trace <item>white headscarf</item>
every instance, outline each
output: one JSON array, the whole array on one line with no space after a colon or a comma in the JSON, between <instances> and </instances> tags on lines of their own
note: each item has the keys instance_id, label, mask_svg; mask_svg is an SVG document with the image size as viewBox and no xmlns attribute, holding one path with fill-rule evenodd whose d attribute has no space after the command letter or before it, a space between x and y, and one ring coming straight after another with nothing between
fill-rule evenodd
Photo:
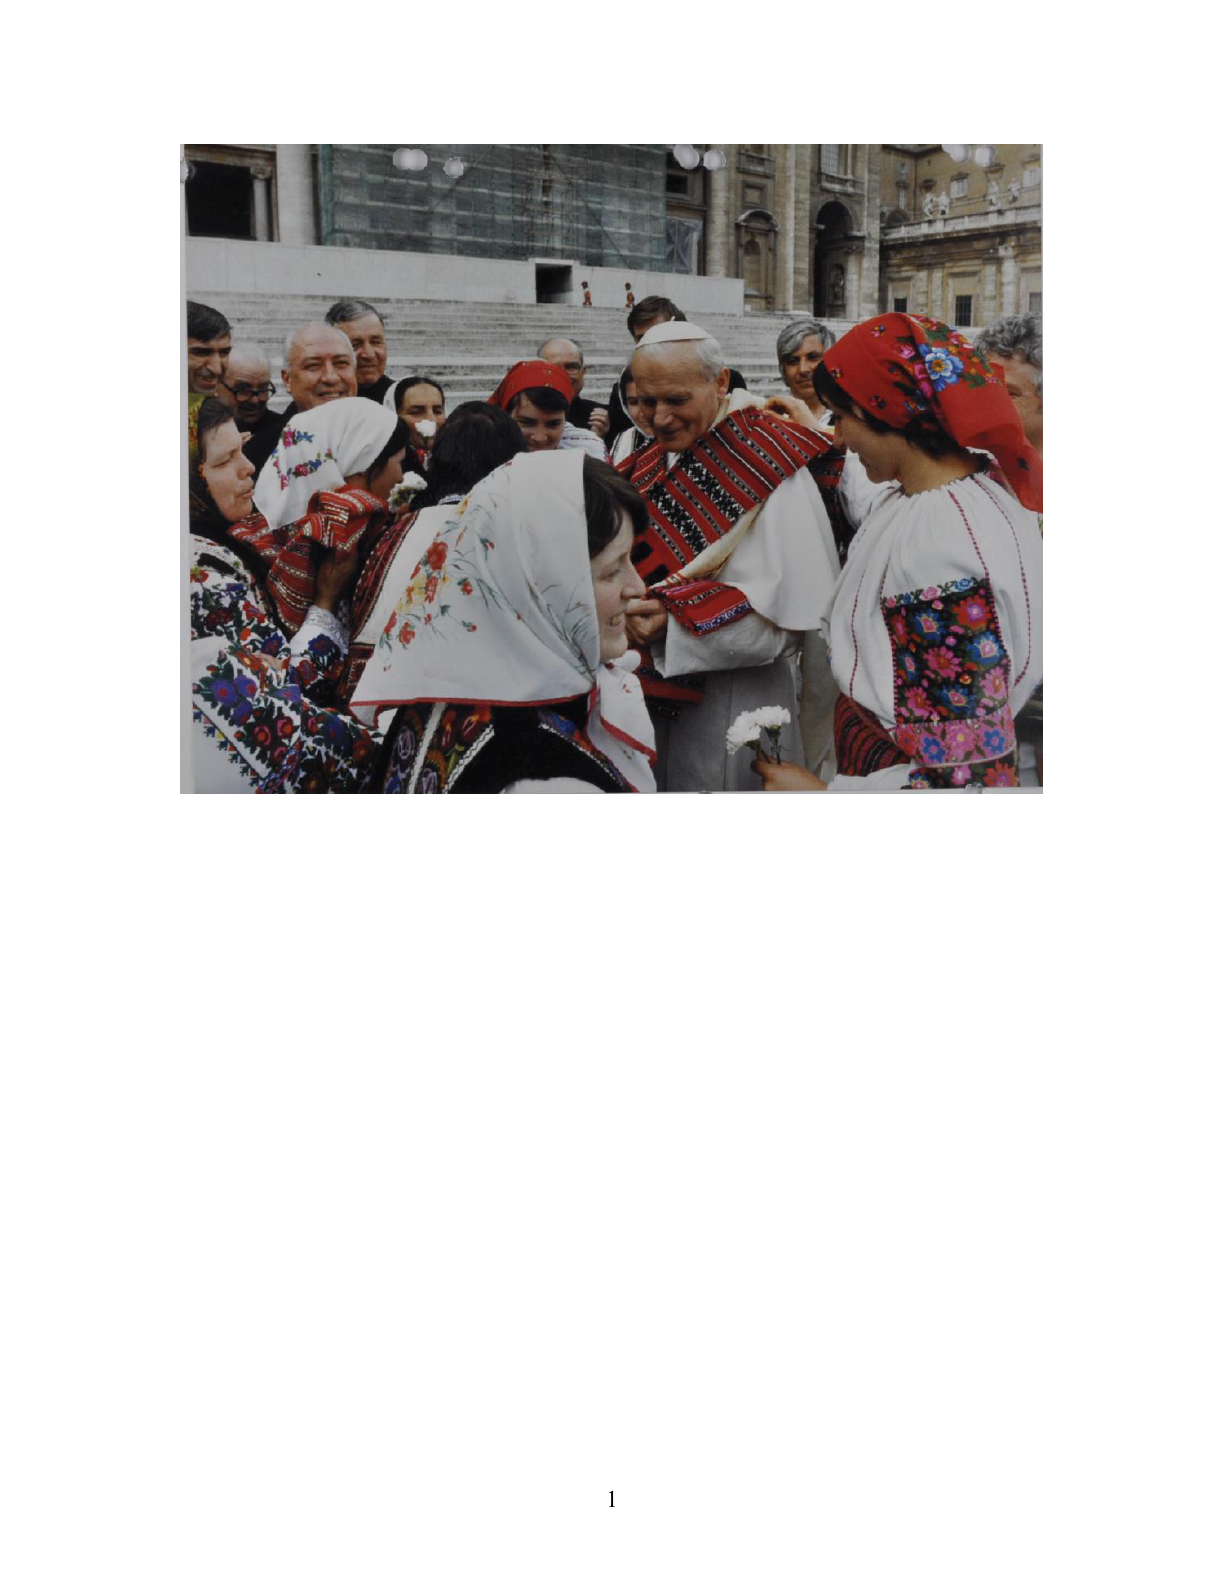
<instances>
[{"instance_id":1,"label":"white headscarf","mask_svg":"<svg viewBox=\"0 0 1224 1584\"><path fill-rule=\"evenodd\" d=\"M363 397L344 397L294 415L288 421L271 456L262 468L254 490L254 504L273 529L297 521L305 515L316 491L343 489L346 478L367 470L392 435L396 421L395 413Z\"/></svg>"},{"instance_id":2,"label":"white headscarf","mask_svg":"<svg viewBox=\"0 0 1224 1584\"><path fill-rule=\"evenodd\" d=\"M654 734L636 675L637 654L601 663L599 627L587 545L582 452L556 450L522 454L494 471L448 512L413 570L412 578L390 615L352 697L351 711L362 721L373 723L384 709L415 702L548 705L582 697L591 701L585 733L639 791L653 791Z\"/></svg>"}]
</instances>

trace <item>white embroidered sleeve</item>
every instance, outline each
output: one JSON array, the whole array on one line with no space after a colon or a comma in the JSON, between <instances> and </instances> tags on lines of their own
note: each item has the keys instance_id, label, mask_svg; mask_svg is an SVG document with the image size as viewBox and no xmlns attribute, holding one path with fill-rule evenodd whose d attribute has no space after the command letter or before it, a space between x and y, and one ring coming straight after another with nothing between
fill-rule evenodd
<instances>
[{"instance_id":1,"label":"white embroidered sleeve","mask_svg":"<svg viewBox=\"0 0 1224 1584\"><path fill-rule=\"evenodd\" d=\"M324 636L336 644L343 654L347 654L349 643L349 625L340 617L313 604L290 644L290 658L295 659L305 653L312 639L318 636Z\"/></svg>"}]
</instances>

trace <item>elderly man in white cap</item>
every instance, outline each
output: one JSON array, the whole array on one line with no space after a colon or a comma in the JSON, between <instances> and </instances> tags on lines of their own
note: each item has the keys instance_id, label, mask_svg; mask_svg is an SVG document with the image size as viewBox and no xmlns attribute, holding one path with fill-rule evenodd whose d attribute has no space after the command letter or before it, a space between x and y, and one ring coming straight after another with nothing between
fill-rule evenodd
<instances>
[{"instance_id":1,"label":"elderly man in white cap","mask_svg":"<svg viewBox=\"0 0 1224 1584\"><path fill-rule=\"evenodd\" d=\"M718 342L691 321L656 324L641 338L631 360L638 401L656 439L619 466L646 500L650 522L635 544L633 560L650 593L629 607L631 636L650 656L641 678L656 715L659 788L668 791L748 790L759 787L748 752L728 754L725 734L738 713L778 705L791 714L782 736L782 757L805 760L798 729L799 658L806 633L816 629L832 598L840 567L827 513L806 463L830 446L824 437L760 410L763 402L746 391L729 392L730 374Z\"/></svg>"}]
</instances>

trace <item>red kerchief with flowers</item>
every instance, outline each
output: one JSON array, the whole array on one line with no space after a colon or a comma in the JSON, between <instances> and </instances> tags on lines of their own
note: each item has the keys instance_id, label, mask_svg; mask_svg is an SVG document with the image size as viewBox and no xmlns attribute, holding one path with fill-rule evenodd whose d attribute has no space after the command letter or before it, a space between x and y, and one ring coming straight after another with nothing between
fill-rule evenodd
<instances>
[{"instance_id":1,"label":"red kerchief with flowers","mask_svg":"<svg viewBox=\"0 0 1224 1584\"><path fill-rule=\"evenodd\" d=\"M915 421L922 426L941 429L961 446L988 451L996 457L1018 499L1031 510L1042 510L1042 459L1025 438L1021 419L1002 382L964 336L929 316L889 313L857 324L824 355L825 370L863 411L898 430Z\"/></svg>"}]
</instances>

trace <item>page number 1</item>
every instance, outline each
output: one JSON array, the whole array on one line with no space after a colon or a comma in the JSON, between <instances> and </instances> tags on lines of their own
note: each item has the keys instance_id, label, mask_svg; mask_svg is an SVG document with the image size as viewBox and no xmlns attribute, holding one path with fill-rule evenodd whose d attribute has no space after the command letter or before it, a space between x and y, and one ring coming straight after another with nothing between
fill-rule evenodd
<instances>
[{"instance_id":1,"label":"page number 1","mask_svg":"<svg viewBox=\"0 0 1224 1584\"><path fill-rule=\"evenodd\" d=\"M614 1492L610 1490L609 1494L610 1498L610 1507L614 1507Z\"/></svg>"}]
</instances>

